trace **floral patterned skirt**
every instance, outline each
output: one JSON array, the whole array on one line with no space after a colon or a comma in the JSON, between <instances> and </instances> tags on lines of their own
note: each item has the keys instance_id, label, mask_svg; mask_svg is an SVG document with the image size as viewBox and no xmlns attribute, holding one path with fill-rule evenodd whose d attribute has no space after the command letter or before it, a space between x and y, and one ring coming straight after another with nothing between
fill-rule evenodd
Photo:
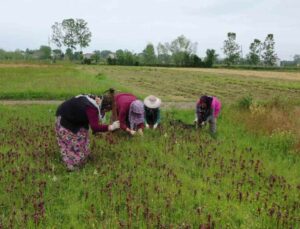
<instances>
[{"instance_id":1,"label":"floral patterned skirt","mask_svg":"<svg viewBox=\"0 0 300 229\"><path fill-rule=\"evenodd\" d=\"M56 125L55 127L58 144L59 145L63 161L69 170L72 170L81 165L85 162L87 158L90 153L89 146L89 134L88 130L84 128L80 128L80 130L75 134L71 131L63 127L60 123L61 117L57 117L56 121Z\"/></svg>"}]
</instances>

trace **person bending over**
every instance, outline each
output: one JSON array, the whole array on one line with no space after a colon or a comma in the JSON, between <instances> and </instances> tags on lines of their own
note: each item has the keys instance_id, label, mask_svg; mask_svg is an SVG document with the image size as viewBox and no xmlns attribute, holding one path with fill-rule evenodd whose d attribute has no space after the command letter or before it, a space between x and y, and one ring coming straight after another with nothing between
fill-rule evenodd
<instances>
[{"instance_id":1,"label":"person bending over","mask_svg":"<svg viewBox=\"0 0 300 229\"><path fill-rule=\"evenodd\" d=\"M100 106L103 101L99 96L89 95L79 95L63 102L57 109L56 114L56 122L55 129L58 143L63 161L69 171L71 171L79 167L85 163L87 158L90 154L89 143L89 127L91 127L93 133L112 131L119 128L120 124L118 121L114 122L110 125L100 125L99 122L101 118Z\"/></svg>"},{"instance_id":2,"label":"person bending over","mask_svg":"<svg viewBox=\"0 0 300 229\"><path fill-rule=\"evenodd\" d=\"M217 97L204 95L200 97L201 98L197 101L196 108L196 117L195 121L198 127L203 127L208 121L210 128L210 132L213 134L217 133L216 132L217 127L216 126L217 118L219 115L221 108L221 102L216 98Z\"/></svg>"},{"instance_id":3,"label":"person bending over","mask_svg":"<svg viewBox=\"0 0 300 229\"><path fill-rule=\"evenodd\" d=\"M145 122L146 128L151 128L156 129L158 126L160 122L160 110L161 100L158 98L152 95L150 95L144 99L145 118Z\"/></svg>"}]
</instances>

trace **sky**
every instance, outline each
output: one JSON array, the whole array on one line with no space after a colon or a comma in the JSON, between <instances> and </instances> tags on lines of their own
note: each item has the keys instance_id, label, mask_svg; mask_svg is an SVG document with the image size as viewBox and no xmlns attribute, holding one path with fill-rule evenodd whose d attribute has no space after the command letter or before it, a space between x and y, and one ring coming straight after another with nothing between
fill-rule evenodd
<instances>
[{"instance_id":1,"label":"sky","mask_svg":"<svg viewBox=\"0 0 300 229\"><path fill-rule=\"evenodd\" d=\"M205 56L206 49L215 49L219 55L223 56L222 48L228 32L235 32L237 36L237 41L242 47L244 57L248 53L250 43L256 38L263 41L269 32L274 34L276 52L281 60L291 60L295 54L300 54L300 0L105 0L0 0L0 48L12 51L18 49L37 49L42 45L48 45L48 39L51 35L51 26L56 22L60 22L64 19L71 18L81 18L88 22L88 26L92 34L92 40L89 47L82 51L91 52L95 50L109 50L126 49L140 53L150 41L155 47L160 42L170 42L182 34L193 42L198 42L197 54L201 57ZM55 49L54 44L50 46Z\"/></svg>"}]
</instances>

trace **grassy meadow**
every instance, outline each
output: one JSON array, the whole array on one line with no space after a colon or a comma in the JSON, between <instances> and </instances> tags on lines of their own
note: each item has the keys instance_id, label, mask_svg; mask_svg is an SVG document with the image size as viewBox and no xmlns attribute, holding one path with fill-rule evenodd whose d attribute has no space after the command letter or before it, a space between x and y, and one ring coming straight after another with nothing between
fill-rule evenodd
<instances>
[{"instance_id":1,"label":"grassy meadow","mask_svg":"<svg viewBox=\"0 0 300 229\"><path fill-rule=\"evenodd\" d=\"M245 97L250 96L259 101L268 101L278 97L290 100L289 103L300 105L300 72L282 72L217 69L169 68L147 67L103 66L64 65L24 64L0 64L0 99L62 99L82 93L91 93L98 94L104 91L110 87L114 87L120 91L128 91L133 92L141 98L150 94L154 94L161 97L164 101L181 102L194 102L200 95L205 93L214 95L220 98L228 104L235 103Z\"/></svg>"},{"instance_id":2,"label":"grassy meadow","mask_svg":"<svg viewBox=\"0 0 300 229\"><path fill-rule=\"evenodd\" d=\"M1 66L0 64L0 99L62 99L83 93L88 93L99 94L111 87L116 87L118 84L109 79L105 76L100 74L90 74L77 70L74 66L56 65L21 65L21 68L16 65L7 65Z\"/></svg>"},{"instance_id":3,"label":"grassy meadow","mask_svg":"<svg viewBox=\"0 0 300 229\"><path fill-rule=\"evenodd\" d=\"M87 67L78 67L81 69L95 74L100 73L105 75L129 89L143 96L154 94L158 95L166 101L194 101L198 98L200 94L210 94L215 95L227 103L233 104L242 98L250 95L256 100L267 101L276 97L282 97L296 104L300 104L300 72L259 72L243 70L221 70L217 69L169 68L141 67L100 66L89 66Z\"/></svg>"},{"instance_id":4,"label":"grassy meadow","mask_svg":"<svg viewBox=\"0 0 300 229\"><path fill-rule=\"evenodd\" d=\"M68 173L60 161L59 149L56 143L54 128L54 118L55 106L37 105L33 106L0 106L0 111L3 117L0 122L1 135L0 162L0 224L5 228L184 228L299 228L300 202L299 155L295 154L288 134L273 137L257 136L246 131L244 125L237 126L235 121L229 118L235 114L229 109L223 110L219 123L219 131L217 139L210 137L207 130L200 131L179 125L171 125L172 120L179 119L187 123L191 122L194 114L190 111L168 111L163 113L165 123L158 132L146 131L144 136L131 138L121 132L93 136L91 141L92 157L81 171Z\"/></svg>"},{"instance_id":5,"label":"grassy meadow","mask_svg":"<svg viewBox=\"0 0 300 229\"><path fill-rule=\"evenodd\" d=\"M300 228L300 80L295 72L275 72L283 75L263 77L265 72L256 73L232 71L224 72L203 69L178 69L139 67L56 65L7 65L0 65L0 99L63 99L81 93L92 93L99 94L111 86L119 90L132 92L141 98L149 94L160 96L163 100L178 103L177 109L163 110L161 127L157 131L145 130L144 136L129 137L121 131L113 133L91 135L91 148L92 156L81 170L68 173L60 160L60 154L55 135L54 128L56 105L0 105L0 228L203 228ZM218 136L210 136L208 129L198 130L193 127L194 111L190 109L180 109L182 102L194 102L201 93L210 93L222 99L223 106L218 123Z\"/></svg>"}]
</instances>

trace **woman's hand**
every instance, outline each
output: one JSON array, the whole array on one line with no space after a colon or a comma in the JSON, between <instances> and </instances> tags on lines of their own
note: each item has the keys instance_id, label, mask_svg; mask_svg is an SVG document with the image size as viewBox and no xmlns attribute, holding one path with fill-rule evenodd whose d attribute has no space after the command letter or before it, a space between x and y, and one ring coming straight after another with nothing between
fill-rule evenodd
<instances>
[{"instance_id":1,"label":"woman's hand","mask_svg":"<svg viewBox=\"0 0 300 229\"><path fill-rule=\"evenodd\" d=\"M109 131L113 131L120 128L120 122L118 121L113 122L110 126L109 124L108 130L109 128Z\"/></svg>"},{"instance_id":2,"label":"woman's hand","mask_svg":"<svg viewBox=\"0 0 300 229\"><path fill-rule=\"evenodd\" d=\"M133 136L136 134L136 131L132 130L131 129L129 133Z\"/></svg>"},{"instance_id":3,"label":"woman's hand","mask_svg":"<svg viewBox=\"0 0 300 229\"><path fill-rule=\"evenodd\" d=\"M127 127L126 132L127 132L132 136L136 134L136 131L132 130L128 128Z\"/></svg>"}]
</instances>

